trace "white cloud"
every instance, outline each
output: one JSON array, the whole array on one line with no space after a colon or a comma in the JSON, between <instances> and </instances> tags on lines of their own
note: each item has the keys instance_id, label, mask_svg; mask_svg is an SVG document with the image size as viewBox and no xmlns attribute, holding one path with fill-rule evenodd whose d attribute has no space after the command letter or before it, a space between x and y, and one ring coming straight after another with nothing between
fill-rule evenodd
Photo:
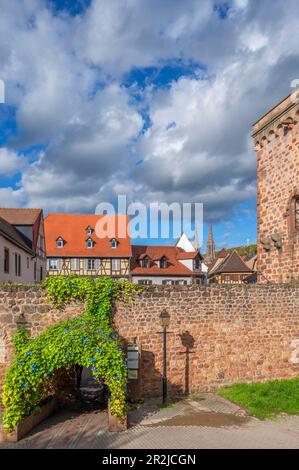
<instances>
[{"instance_id":1,"label":"white cloud","mask_svg":"<svg viewBox=\"0 0 299 470\"><path fill-rule=\"evenodd\" d=\"M16 207L23 206L25 202L24 198L23 197L22 190L13 190L15 189L8 187L10 188L0 188L0 203L1 207Z\"/></svg>"},{"instance_id":2,"label":"white cloud","mask_svg":"<svg viewBox=\"0 0 299 470\"><path fill-rule=\"evenodd\" d=\"M94 0L84 15L75 17L53 15L45 8L46 2L35 0L23 2L8 0L1 5L0 28L0 46L1 78L6 82L6 100L17 107L18 138L9 142L9 148L0 152L0 173L9 175L21 169L20 190L3 189L0 195L2 205L7 202L42 206L47 210L89 211L94 209L98 202L126 189L132 199L182 201L198 200L206 203L213 219L229 217L235 205L255 196L255 155L251 149L250 124L287 93L290 81L298 76L299 63L298 44L298 2L283 0L257 2L238 0L232 2L232 14L222 21L209 0L174 1L144 0ZM160 90L150 86L140 92L142 103L131 102L129 92L121 83L123 75L136 67L159 66L176 62L204 64L207 71L200 76L181 78ZM45 150L34 164L22 166L26 159L17 156L17 151L35 144L45 144ZM152 126L142 135L143 121L140 108L147 107ZM143 164L136 166L137 160L144 160Z\"/></svg>"},{"instance_id":3,"label":"white cloud","mask_svg":"<svg viewBox=\"0 0 299 470\"><path fill-rule=\"evenodd\" d=\"M12 175L16 173L21 171L24 167L25 163L24 159L22 157L18 156L12 151L6 148L0 148L0 175L9 176L7 175Z\"/></svg>"}]
</instances>

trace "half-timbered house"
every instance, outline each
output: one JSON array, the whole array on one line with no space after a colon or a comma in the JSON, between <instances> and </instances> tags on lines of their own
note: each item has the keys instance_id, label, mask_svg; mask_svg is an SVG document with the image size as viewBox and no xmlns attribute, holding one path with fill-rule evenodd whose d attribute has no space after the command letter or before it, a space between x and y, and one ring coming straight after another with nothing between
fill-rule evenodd
<instances>
[{"instance_id":1,"label":"half-timbered house","mask_svg":"<svg viewBox=\"0 0 299 470\"><path fill-rule=\"evenodd\" d=\"M83 275L95 277L108 276L119 278L129 278L129 268L131 253L131 243L128 231L129 218L124 215L94 215L60 214L50 213L45 219L45 227L47 254L47 275Z\"/></svg>"}]
</instances>

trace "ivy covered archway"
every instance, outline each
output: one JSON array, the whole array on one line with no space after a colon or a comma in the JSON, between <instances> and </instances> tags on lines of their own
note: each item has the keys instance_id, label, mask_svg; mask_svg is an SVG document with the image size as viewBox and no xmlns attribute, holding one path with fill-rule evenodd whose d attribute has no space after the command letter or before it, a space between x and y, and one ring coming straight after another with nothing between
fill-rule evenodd
<instances>
[{"instance_id":1,"label":"ivy covered archway","mask_svg":"<svg viewBox=\"0 0 299 470\"><path fill-rule=\"evenodd\" d=\"M18 331L14 338L15 354L14 359L6 373L3 386L3 396L2 400L4 405L3 426L9 430L25 418L38 411L41 402L48 396L53 384L54 373L59 369L71 366L76 364L90 369L95 378L101 377L109 389L110 395L110 412L121 419L125 416L126 408L126 392L127 376L125 356L113 327L111 318L112 300L122 296L127 300L133 291L138 289L135 285L127 281L119 281L106 277L93 280L89 278L70 276L49 277L45 282L48 292L48 299L58 308L73 300L86 301L86 310L82 315L53 325L37 337L30 339L26 331Z\"/></svg>"}]
</instances>

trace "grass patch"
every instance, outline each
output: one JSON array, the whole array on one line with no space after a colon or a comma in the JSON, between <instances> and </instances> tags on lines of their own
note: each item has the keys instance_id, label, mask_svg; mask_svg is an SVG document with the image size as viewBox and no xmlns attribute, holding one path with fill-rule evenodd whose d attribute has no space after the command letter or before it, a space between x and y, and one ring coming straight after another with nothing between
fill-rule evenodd
<instances>
[{"instance_id":1,"label":"grass patch","mask_svg":"<svg viewBox=\"0 0 299 470\"><path fill-rule=\"evenodd\" d=\"M264 382L266 383L238 384L223 388L217 391L218 394L247 409L250 414L262 419L272 418L281 413L286 413L292 415L299 415L299 376L294 379L288 380L279 380Z\"/></svg>"}]
</instances>

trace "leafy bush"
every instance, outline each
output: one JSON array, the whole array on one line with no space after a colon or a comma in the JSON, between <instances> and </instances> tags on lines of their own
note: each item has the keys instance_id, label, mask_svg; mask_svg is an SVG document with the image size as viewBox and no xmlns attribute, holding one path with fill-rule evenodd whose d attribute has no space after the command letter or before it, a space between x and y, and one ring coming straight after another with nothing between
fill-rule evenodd
<instances>
[{"instance_id":1,"label":"leafy bush","mask_svg":"<svg viewBox=\"0 0 299 470\"><path fill-rule=\"evenodd\" d=\"M30 339L25 331L18 331L14 338L15 353L13 361L6 373L3 388L3 403L4 407L3 422L4 427L10 429L28 416L38 411L41 402L50 395L54 385L55 371L62 368L67 368L76 364L89 368L96 379L102 377L110 392L111 413L121 418L124 416L126 407L126 393L127 375L125 357L111 320L111 309L113 300L121 296L126 300L130 299L133 292L141 290L137 286L127 281L117 281L108 277L96 279L72 276L59 276L46 279L45 284L48 290L48 298L57 307L61 308L70 301L77 300L86 301L86 311L78 317L63 321L50 327L36 338Z\"/></svg>"}]
</instances>

